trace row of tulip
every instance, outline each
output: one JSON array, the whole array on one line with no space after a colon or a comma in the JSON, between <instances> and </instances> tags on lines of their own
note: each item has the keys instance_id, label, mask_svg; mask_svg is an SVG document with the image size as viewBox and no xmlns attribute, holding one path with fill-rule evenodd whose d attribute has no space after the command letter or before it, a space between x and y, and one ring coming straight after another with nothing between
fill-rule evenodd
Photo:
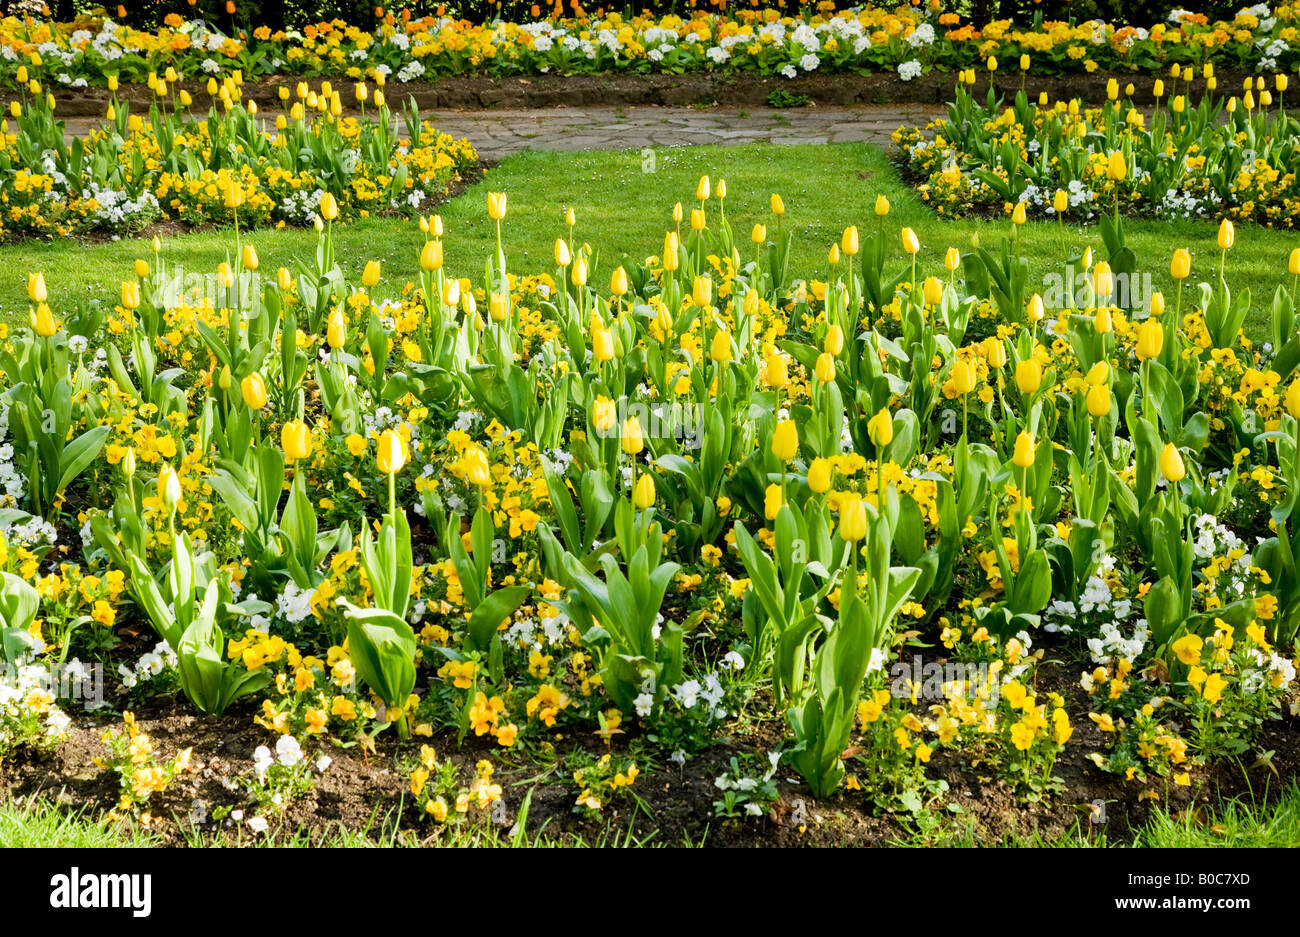
<instances>
[{"instance_id":1,"label":"row of tulip","mask_svg":"<svg viewBox=\"0 0 1300 937\"><path fill-rule=\"evenodd\" d=\"M1296 41L1298 17L1294 3L1245 7L1232 18L1211 22L1206 15L1178 9L1163 24L1053 20L1038 13L1030 23L972 22L933 1L894 9L869 5L838 11L823 4L795 15L774 8L707 13L626 16L598 11L594 17L579 9L566 18L558 5L545 19L537 6L530 22L472 22L443 15L415 18L405 9L397 16L379 6L374 24L349 24L336 20L273 33L269 28L224 32L214 24L172 13L158 32L135 30L107 17L86 17L70 23L11 18L0 22L0 76L11 77L19 64L38 69L43 81L75 87L101 83L108 74L136 81L165 66L190 79L240 70L248 76L287 74L409 81L454 75L628 72L632 73L735 72L788 76L830 71L893 72L908 82L933 69L952 71L989 60L1024 61L1020 68L1044 75L1112 70L1160 71L1172 62L1287 71L1300 64Z\"/></svg>"}]
</instances>

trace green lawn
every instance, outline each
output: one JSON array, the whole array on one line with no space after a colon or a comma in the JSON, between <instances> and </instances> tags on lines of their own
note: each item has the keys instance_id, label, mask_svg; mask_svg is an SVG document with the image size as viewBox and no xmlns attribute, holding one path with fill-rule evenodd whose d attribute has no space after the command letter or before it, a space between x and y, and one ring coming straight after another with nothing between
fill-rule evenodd
<instances>
[{"instance_id":1,"label":"green lawn","mask_svg":"<svg viewBox=\"0 0 1300 937\"><path fill-rule=\"evenodd\" d=\"M501 190L510 196L504 243L511 269L523 273L550 271L553 239L564 234L563 211L572 206L577 214L577 236L598 250L591 282L605 289L609 271L627 257L639 260L660 250L673 203L681 200L689 210L700 174L727 180L727 214L743 244L754 221L772 224L768 201L772 191L781 193L788 208L784 223L796 231L791 268L798 276L825 278L827 249L849 223L858 225L864 238L878 229L873 207L877 194L884 193L894 206L885 231L902 264L897 230L907 224L919 232L924 270L942 274L942 255L949 245L967 249L974 233L987 245L1010 230L1010 222L945 221L935 217L898 177L880 150L865 144L666 148L656 152L655 172L643 172L641 151L566 153L527 152L508 158L460 196L442 207L448 269L459 276L477 276L495 238L486 210L485 192ZM66 239L50 242L21 242L0 246L0 317L26 316L25 274L43 270L56 312L93 296L112 301L137 256L151 255L148 242L124 240L92 244ZM416 272L422 235L415 221L376 218L337 230L338 256L348 272L355 273L371 258L385 261L385 285L394 292ZM1232 284L1249 286L1256 300L1247 328L1256 335L1266 322L1265 307L1278 283L1291 284L1285 268L1289 251L1300 244L1300 233L1243 227L1228 258ZM1126 226L1142 270L1171 297L1168 260L1175 247L1186 246L1193 254L1193 280L1212 276L1219 257L1213 224L1167 223L1133 219ZM233 250L232 231L210 231L165 239L163 250L168 263L207 273ZM317 237L311 230L264 230L252 235L264 266L271 269L310 255ZM1030 223L1021 234L1034 285L1060 266L1061 250L1057 227L1049 223ZM1076 253L1085 242L1102 249L1096 230L1067 229L1067 245Z\"/></svg>"}]
</instances>

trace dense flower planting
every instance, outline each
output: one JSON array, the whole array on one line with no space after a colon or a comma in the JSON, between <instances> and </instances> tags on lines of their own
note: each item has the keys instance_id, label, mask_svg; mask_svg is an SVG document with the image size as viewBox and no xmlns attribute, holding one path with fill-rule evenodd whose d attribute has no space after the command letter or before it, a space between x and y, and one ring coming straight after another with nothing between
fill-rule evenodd
<instances>
[{"instance_id":1,"label":"dense flower planting","mask_svg":"<svg viewBox=\"0 0 1300 937\"><path fill-rule=\"evenodd\" d=\"M1095 767L1139 785L1187 785L1204 765L1249 751L1292 693L1300 606L1293 513L1300 484L1300 344L1293 286L1270 297L1271 342L1246 339L1241 324L1260 300L1230 287L1235 228L1225 220L1215 257L1172 253L1173 297L1139 292L1119 215L1106 218L1104 243L1068 260L1081 273L1055 301L1031 291L1016 232L927 270L915 232L893 226L883 197L870 224L845 230L817 278L791 270L782 198L738 240L723 181L704 179L646 262L601 271L570 213L548 269L514 273L500 246L471 279L445 269L443 222L429 217L416 283L388 283L377 261L351 282L335 264L330 223L324 224L314 265L268 276L251 240L198 288L175 282L165 246L142 258L102 322L51 309L41 273L29 276L30 322L4 338L0 453L3 682L0 686L0 757L40 757L68 727L69 694L42 690L34 674L59 661L78 675L99 661L117 676L101 705L124 711L124 728L106 730L104 768L120 778L120 811L139 812L203 751L162 760L131 714L151 701L181 696L200 715L254 721L265 734L241 775L254 832L329 769L331 744L365 743L384 731L418 813L434 825L493 815L503 794L491 756L458 766L446 748L548 751L575 733L602 738L604 752L575 749L569 762L574 811L591 817L636 791L639 777L696 756L739 718L785 725L778 747L736 758L716 782L720 817L765 815L780 764L798 773L815 797L858 797L883 810L918 810L947 796L928 768L937 752L962 753L1028 801L1055 795L1057 759L1083 724L1099 728ZM1074 662L1074 691L1047 689L1035 677L1045 653ZM144 658L123 651L124 626L157 633ZM510 223L507 193L490 193L486 210L499 229ZM1283 262L1300 278L1300 249Z\"/></svg>"},{"instance_id":2,"label":"dense flower planting","mask_svg":"<svg viewBox=\"0 0 1300 937\"><path fill-rule=\"evenodd\" d=\"M902 172L915 180L922 196L941 215L956 216L975 210L1016 212L1065 221L1092 221L1113 209L1170 220L1227 218L1292 229L1300 223L1300 192L1295 171L1300 164L1300 124L1284 106L1289 77L1279 74L1245 79L1241 94L1217 94L1213 67L1206 65L1199 71L1173 65L1168 81L1157 78L1151 88L1158 103L1153 113L1132 105L1133 84L1109 83L1109 104L1096 108L1083 107L1078 100L1050 102L1044 93L1033 106L1023 91L1007 106L991 92L982 104L960 84L948 116L924 128L902 127L894 136Z\"/></svg>"},{"instance_id":3,"label":"dense flower planting","mask_svg":"<svg viewBox=\"0 0 1300 937\"><path fill-rule=\"evenodd\" d=\"M390 113L382 88L349 85L350 104L371 105L371 115L344 116L340 90L325 82L312 89L304 82L280 88L281 110L259 116L255 102L243 100L241 74L209 81L207 110L197 108L190 93L175 88L175 73L169 70L153 81L154 103L144 115L130 113L128 105L112 97L103 125L69 142L55 114L56 100L23 66L23 99L11 104L12 132L6 127L0 152L0 235L58 235L94 230L116 233L137 230L160 218L194 223L221 222L253 227L270 223L299 225L385 213L415 215L427 201L445 196L451 184L477 162L470 142L441 133L421 118L412 101L398 114Z\"/></svg>"},{"instance_id":4,"label":"dense flower planting","mask_svg":"<svg viewBox=\"0 0 1300 937\"><path fill-rule=\"evenodd\" d=\"M166 66L187 79L240 71L245 75L286 74L409 81L455 75L522 75L548 73L735 71L788 76L827 71L894 72L905 82L933 69L957 70L993 59L1044 75L1098 70L1162 70L1174 63L1288 71L1300 65L1297 4L1245 6L1230 20L1212 22L1202 14L1180 10L1160 24L1075 23L1038 17L1032 24L972 23L933 4L892 8L869 6L838 12L830 8L796 15L773 9L625 18L617 13L563 17L558 6L550 17L529 22L479 22L384 12L370 27L333 21L275 33L265 27L237 32L172 13L158 32L142 32L101 17L66 23L8 19L0 23L0 76L11 80L21 64L49 84L77 87L103 83L106 74L137 81Z\"/></svg>"}]
</instances>

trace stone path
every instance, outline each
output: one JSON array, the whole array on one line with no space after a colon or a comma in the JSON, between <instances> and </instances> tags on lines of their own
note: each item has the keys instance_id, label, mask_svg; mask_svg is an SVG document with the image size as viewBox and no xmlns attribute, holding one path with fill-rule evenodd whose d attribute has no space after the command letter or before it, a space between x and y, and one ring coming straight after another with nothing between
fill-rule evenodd
<instances>
[{"instance_id":1,"label":"stone path","mask_svg":"<svg viewBox=\"0 0 1300 937\"><path fill-rule=\"evenodd\" d=\"M852 107L760 108L755 109L667 107L556 108L543 110L436 111L425 114L437 128L458 137L468 137L483 159L494 162L525 149L561 151L632 149L710 144L731 145L758 142L797 144L840 142L870 142L887 147L892 133L902 124L924 124L946 111L940 106L915 105L865 106ZM88 118L68 118L66 127L69 136L83 134L99 121Z\"/></svg>"}]
</instances>

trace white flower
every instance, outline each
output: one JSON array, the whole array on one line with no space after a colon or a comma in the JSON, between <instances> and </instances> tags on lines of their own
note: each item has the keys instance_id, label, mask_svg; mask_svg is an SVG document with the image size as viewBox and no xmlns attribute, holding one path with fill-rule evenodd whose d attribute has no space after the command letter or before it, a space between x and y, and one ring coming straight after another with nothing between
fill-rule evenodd
<instances>
[{"instance_id":1,"label":"white flower","mask_svg":"<svg viewBox=\"0 0 1300 937\"><path fill-rule=\"evenodd\" d=\"M302 761L302 752L299 743L293 736L285 734L280 737L276 744L276 752L280 764L287 767L293 767Z\"/></svg>"},{"instance_id":2,"label":"white flower","mask_svg":"<svg viewBox=\"0 0 1300 937\"><path fill-rule=\"evenodd\" d=\"M653 696L648 693L643 693L634 698L634 705L637 715L643 718L647 717L651 714L653 706Z\"/></svg>"},{"instance_id":3,"label":"white flower","mask_svg":"<svg viewBox=\"0 0 1300 937\"><path fill-rule=\"evenodd\" d=\"M329 768L332 763L332 758L327 755L321 755L316 762L315 766L319 773L324 773Z\"/></svg>"},{"instance_id":4,"label":"white flower","mask_svg":"<svg viewBox=\"0 0 1300 937\"><path fill-rule=\"evenodd\" d=\"M255 751L253 757L254 768L257 774L259 782L264 779L266 774L273 762L273 759L269 748L263 745L258 747Z\"/></svg>"},{"instance_id":5,"label":"white flower","mask_svg":"<svg viewBox=\"0 0 1300 937\"><path fill-rule=\"evenodd\" d=\"M256 816L249 819L247 824L249 829L255 833L263 833L268 829L269 825L267 820L260 816Z\"/></svg>"},{"instance_id":6,"label":"white flower","mask_svg":"<svg viewBox=\"0 0 1300 937\"><path fill-rule=\"evenodd\" d=\"M721 665L724 667L738 672L743 670L745 666L745 662L743 656L734 650L729 652L722 658Z\"/></svg>"}]
</instances>

